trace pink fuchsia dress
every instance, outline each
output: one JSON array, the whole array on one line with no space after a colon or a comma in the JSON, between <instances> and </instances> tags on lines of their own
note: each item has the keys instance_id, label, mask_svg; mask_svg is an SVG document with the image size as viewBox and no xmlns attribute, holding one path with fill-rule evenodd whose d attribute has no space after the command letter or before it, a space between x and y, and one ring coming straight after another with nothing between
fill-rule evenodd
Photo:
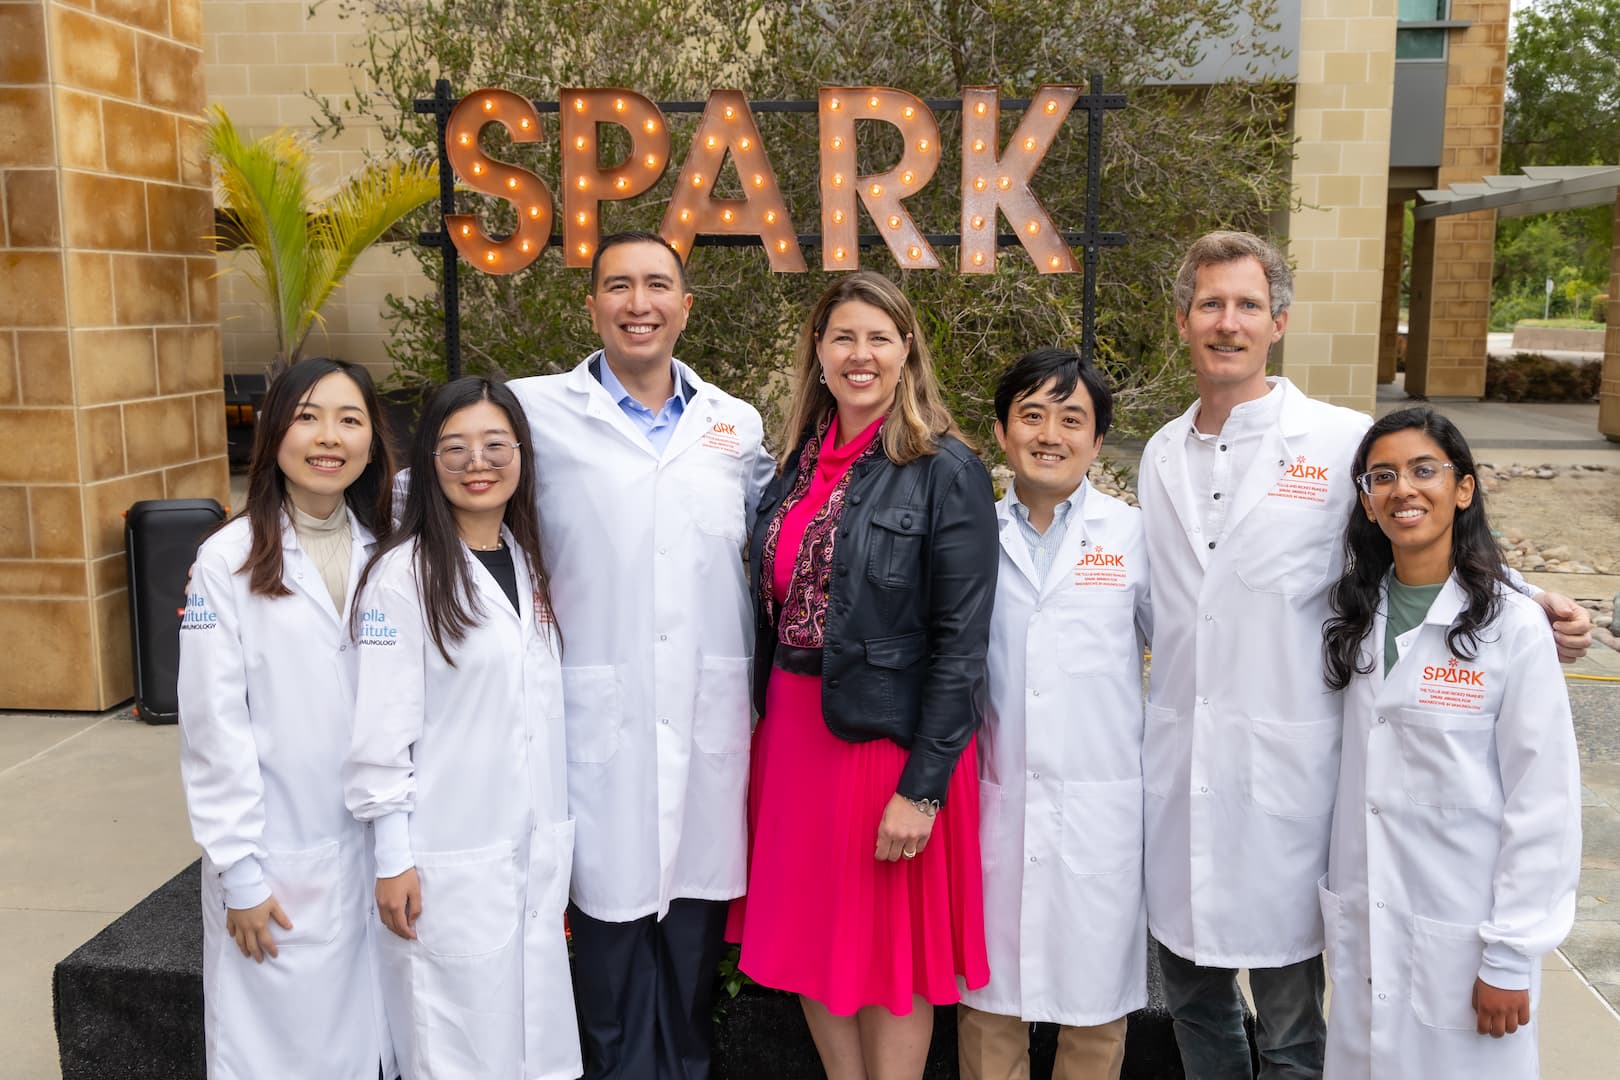
<instances>
[{"instance_id":1,"label":"pink fuchsia dress","mask_svg":"<svg viewBox=\"0 0 1620 1080\"><path fill-rule=\"evenodd\" d=\"M830 732L821 714L821 679L772 668L766 694L766 708L753 736L748 812L749 863L747 895L732 903L727 938L741 942L740 969L759 984L812 997L837 1015L851 1015L864 1006L881 1005L898 1016L912 1012L914 994L937 1006L959 1001L961 980L974 989L989 981L984 934L976 739L959 758L926 847L914 859L889 862L874 858L880 819L897 786L909 752L888 739L848 743ZM873 444L881 419L838 448L836 418L822 442L814 473L802 498L785 502L769 581L778 604L787 594L794 574L809 572L802 551L806 527L836 491L847 469Z\"/></svg>"}]
</instances>

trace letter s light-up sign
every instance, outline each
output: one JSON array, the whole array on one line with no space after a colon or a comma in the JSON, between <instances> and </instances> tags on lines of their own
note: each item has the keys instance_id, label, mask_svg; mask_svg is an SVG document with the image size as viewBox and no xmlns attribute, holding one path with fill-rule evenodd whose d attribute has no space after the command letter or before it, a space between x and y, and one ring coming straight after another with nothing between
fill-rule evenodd
<instances>
[{"instance_id":1,"label":"letter s light-up sign","mask_svg":"<svg viewBox=\"0 0 1620 1080\"><path fill-rule=\"evenodd\" d=\"M941 261L903 204L935 175L941 159L939 125L925 101L899 89L838 86L818 93L822 268L847 271L858 267L857 205L864 208L901 268L938 269ZM1079 269L1070 247L1029 184L1080 94L1080 87L1041 86L1006 145L999 145L999 92L993 87L964 87L959 272L994 273L998 214L1006 219L1041 273L1073 273ZM748 102L738 90L712 91L674 186L660 231L679 252L689 253L698 234L757 237L774 272L803 272L808 266ZM567 267L588 267L600 236L599 205L643 195L662 178L671 161L668 125L656 104L634 91L613 88L563 89L557 106L560 117L563 258ZM532 103L511 91L483 88L460 99L445 124L447 158L464 188L511 202L518 225L506 239L492 239L471 214L448 214L444 221L456 249L473 267L490 274L514 274L532 264L551 239L552 190L533 172L489 157L480 146L487 125L504 125L515 143L542 140L540 115ZM905 144L899 161L883 174L857 175L857 120L884 122L899 130ZM602 124L618 125L629 134L630 148L623 160L604 168L599 159L598 131ZM728 157L737 169L742 197L716 198L714 185Z\"/></svg>"}]
</instances>

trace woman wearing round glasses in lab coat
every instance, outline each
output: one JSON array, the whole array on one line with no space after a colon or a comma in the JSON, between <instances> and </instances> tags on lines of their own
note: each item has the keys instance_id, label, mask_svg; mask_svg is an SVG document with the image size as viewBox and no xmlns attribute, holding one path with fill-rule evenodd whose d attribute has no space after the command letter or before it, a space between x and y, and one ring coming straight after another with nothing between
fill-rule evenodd
<instances>
[{"instance_id":1,"label":"woman wearing round glasses in lab coat","mask_svg":"<svg viewBox=\"0 0 1620 1080\"><path fill-rule=\"evenodd\" d=\"M1453 423L1427 409L1406 409L1377 421L1363 439L1353 465L1361 495L1347 525L1345 574L1331 592L1334 615L1324 627L1328 682L1347 690L1341 771L1322 903L1332 994L1325 1075L1336 1080L1402 1077L1517 1080L1538 1075L1534 1009L1539 993L1541 955L1557 946L1572 926L1580 854L1578 765L1569 707L1554 643L1541 608L1509 587L1489 527L1471 453Z\"/></svg>"},{"instance_id":2,"label":"woman wearing round glasses in lab coat","mask_svg":"<svg viewBox=\"0 0 1620 1080\"><path fill-rule=\"evenodd\" d=\"M413 444L410 485L398 534L365 570L355 624L361 665L353 744L344 777L349 808L375 829L377 914L387 931L378 944L383 993L405 1080L444 1077L543 1078L579 1076L581 1063L563 924L574 827L567 815L559 634L552 615L533 494L534 468L524 414L507 388L484 379L467 377L442 387L429 402Z\"/></svg>"},{"instance_id":3,"label":"woman wearing round glasses in lab coat","mask_svg":"<svg viewBox=\"0 0 1620 1080\"><path fill-rule=\"evenodd\" d=\"M182 776L194 835L203 850L204 1014L208 1074L233 1080L311 1076L365 1080L394 1075L394 1060L376 989L370 935L371 861L365 833L344 808L340 769L348 747L355 688L355 655L346 631L356 581L375 539L390 526L390 464L378 400L366 370L335 360L311 357L290 368L271 385L258 415L245 510L202 544L192 569L181 627L178 680Z\"/></svg>"}]
</instances>

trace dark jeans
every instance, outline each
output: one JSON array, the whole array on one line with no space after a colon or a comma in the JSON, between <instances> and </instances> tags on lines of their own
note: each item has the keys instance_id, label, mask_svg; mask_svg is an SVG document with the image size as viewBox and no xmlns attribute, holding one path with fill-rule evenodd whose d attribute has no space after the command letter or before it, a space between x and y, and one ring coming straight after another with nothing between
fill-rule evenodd
<instances>
[{"instance_id":1,"label":"dark jeans","mask_svg":"<svg viewBox=\"0 0 1620 1080\"><path fill-rule=\"evenodd\" d=\"M1244 1007L1235 969L1198 966L1157 944L1167 1006L1173 1018L1178 1047L1188 1080L1254 1080L1249 1048L1244 1026ZM1320 1080L1323 1072L1326 1033L1323 1006L1325 975L1322 958L1318 956L1283 967L1249 969L1249 982L1256 1010L1256 1045L1260 1059L1259 1080Z\"/></svg>"},{"instance_id":2,"label":"dark jeans","mask_svg":"<svg viewBox=\"0 0 1620 1080\"><path fill-rule=\"evenodd\" d=\"M675 899L663 921L649 915L629 923L599 922L570 904L568 914L575 950L573 985L579 1011L586 1080L707 1080L712 1052L712 1004L728 902Z\"/></svg>"}]
</instances>

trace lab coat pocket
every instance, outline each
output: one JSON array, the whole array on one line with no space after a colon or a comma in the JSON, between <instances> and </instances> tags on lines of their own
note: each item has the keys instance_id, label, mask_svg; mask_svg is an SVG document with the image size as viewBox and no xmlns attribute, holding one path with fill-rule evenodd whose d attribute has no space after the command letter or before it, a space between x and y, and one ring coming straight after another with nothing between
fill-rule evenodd
<instances>
[{"instance_id":1,"label":"lab coat pocket","mask_svg":"<svg viewBox=\"0 0 1620 1080\"><path fill-rule=\"evenodd\" d=\"M1275 507L1262 504L1243 518L1240 535L1232 539L1243 547L1235 562L1236 574L1250 591L1296 596L1311 595L1325 581L1337 543L1340 526L1336 515L1320 510L1291 507Z\"/></svg>"},{"instance_id":2,"label":"lab coat pocket","mask_svg":"<svg viewBox=\"0 0 1620 1080\"><path fill-rule=\"evenodd\" d=\"M291 932L275 926L272 933L279 948L325 945L333 941L341 928L343 904L341 892L343 883L339 841L334 841L298 852L269 850L263 869L273 895L293 925Z\"/></svg>"},{"instance_id":3,"label":"lab coat pocket","mask_svg":"<svg viewBox=\"0 0 1620 1080\"><path fill-rule=\"evenodd\" d=\"M604 763L612 759L618 747L623 716L623 710L616 670L612 665L562 667L567 761L581 763Z\"/></svg>"},{"instance_id":4,"label":"lab coat pocket","mask_svg":"<svg viewBox=\"0 0 1620 1080\"><path fill-rule=\"evenodd\" d=\"M686 505L695 525L700 532L737 544L743 541L745 529L743 494L746 485L734 477L714 475L706 471L693 482L684 485Z\"/></svg>"},{"instance_id":5,"label":"lab coat pocket","mask_svg":"<svg viewBox=\"0 0 1620 1080\"><path fill-rule=\"evenodd\" d=\"M922 510L901 507L881 510L874 513L871 521L870 550L867 575L870 580L882 586L894 588L910 588L920 579L926 518Z\"/></svg>"},{"instance_id":6,"label":"lab coat pocket","mask_svg":"<svg viewBox=\"0 0 1620 1080\"><path fill-rule=\"evenodd\" d=\"M1320 720L1299 722L1251 720L1250 795L1256 805L1272 816L1306 818L1327 815L1332 810L1337 788L1342 720L1337 716Z\"/></svg>"},{"instance_id":7,"label":"lab coat pocket","mask_svg":"<svg viewBox=\"0 0 1620 1080\"><path fill-rule=\"evenodd\" d=\"M1072 874L1092 876L1133 871L1140 875L1143 844L1143 782L1139 777L1124 780L1063 784L1061 855L1066 866Z\"/></svg>"},{"instance_id":8,"label":"lab coat pocket","mask_svg":"<svg viewBox=\"0 0 1620 1080\"><path fill-rule=\"evenodd\" d=\"M979 785L981 856L984 869L988 872L991 867L1002 863L1007 855L1013 855L1016 863L1018 853L1006 851L1005 792L1001 786L980 778Z\"/></svg>"},{"instance_id":9,"label":"lab coat pocket","mask_svg":"<svg viewBox=\"0 0 1620 1080\"><path fill-rule=\"evenodd\" d=\"M1130 662L1130 650L1137 647L1133 601L1130 592L1102 592L1093 588L1088 595L1086 590L1070 589L1076 594L1066 606L1056 626L1059 639L1056 644L1064 671L1071 675L1113 674L1127 669Z\"/></svg>"},{"instance_id":10,"label":"lab coat pocket","mask_svg":"<svg viewBox=\"0 0 1620 1080\"><path fill-rule=\"evenodd\" d=\"M1491 759L1495 720L1489 713L1449 712L1402 707L1395 712L1395 728L1402 761L1404 789L1409 800L1415 804L1446 809L1471 809L1489 805L1497 781Z\"/></svg>"},{"instance_id":11,"label":"lab coat pocket","mask_svg":"<svg viewBox=\"0 0 1620 1080\"><path fill-rule=\"evenodd\" d=\"M434 957L466 957L488 954L503 947L514 935L519 921L519 888L514 850L511 844L501 844L463 851L414 853L422 894L422 912L415 926L423 951Z\"/></svg>"},{"instance_id":12,"label":"lab coat pocket","mask_svg":"<svg viewBox=\"0 0 1620 1080\"><path fill-rule=\"evenodd\" d=\"M1327 888L1327 875L1323 874L1317 883L1318 898L1324 925L1326 968L1330 979L1337 984L1348 985L1352 975L1352 970L1346 944L1344 901L1341 897Z\"/></svg>"},{"instance_id":13,"label":"lab coat pocket","mask_svg":"<svg viewBox=\"0 0 1620 1080\"><path fill-rule=\"evenodd\" d=\"M704 657L700 669L693 724L694 740L702 753L728 755L746 753L751 733L750 662L748 658Z\"/></svg>"},{"instance_id":14,"label":"lab coat pocket","mask_svg":"<svg viewBox=\"0 0 1620 1080\"><path fill-rule=\"evenodd\" d=\"M1178 786L1178 764L1181 754L1178 742L1180 735L1180 722L1175 709L1149 704L1146 708L1142 754L1143 785L1146 792L1159 796L1170 796Z\"/></svg>"},{"instance_id":15,"label":"lab coat pocket","mask_svg":"<svg viewBox=\"0 0 1620 1080\"><path fill-rule=\"evenodd\" d=\"M1476 926L1448 923L1413 915L1411 967L1411 995L1414 1012L1425 1026L1446 1029L1475 1030L1477 1026L1476 1012L1472 1004L1472 991L1482 960L1484 946Z\"/></svg>"}]
</instances>

